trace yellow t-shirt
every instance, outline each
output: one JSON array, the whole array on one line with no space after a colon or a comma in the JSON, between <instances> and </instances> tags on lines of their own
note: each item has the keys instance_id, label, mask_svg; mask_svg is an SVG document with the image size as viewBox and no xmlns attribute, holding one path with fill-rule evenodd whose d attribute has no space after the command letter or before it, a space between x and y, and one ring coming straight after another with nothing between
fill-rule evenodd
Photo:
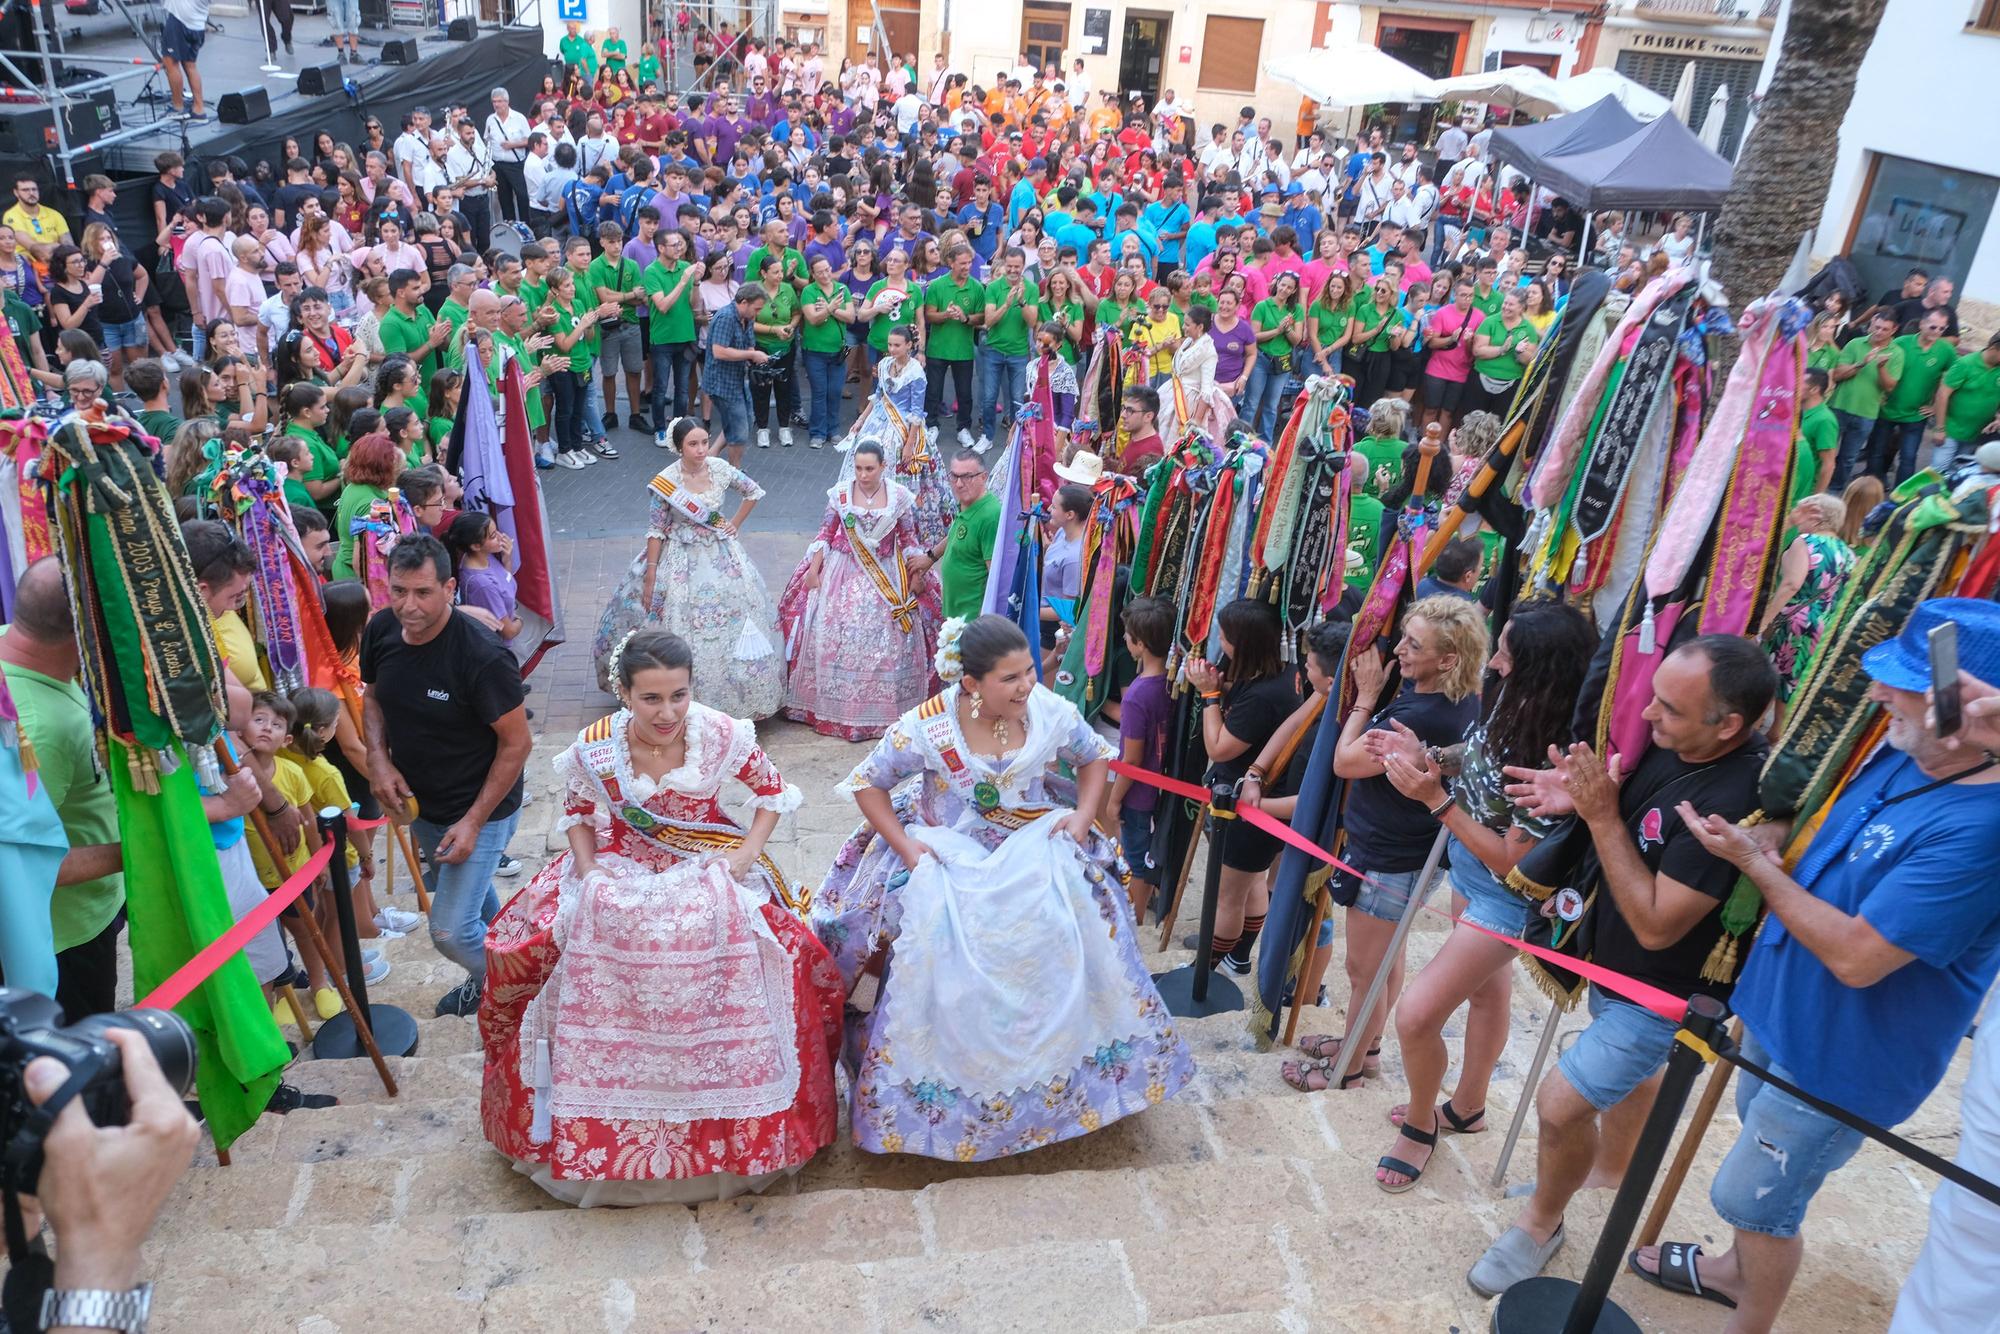
<instances>
[{"instance_id":1,"label":"yellow t-shirt","mask_svg":"<svg viewBox=\"0 0 2000 1334\"><path fill-rule=\"evenodd\" d=\"M1168 340L1178 338L1182 335L1182 324L1180 316L1170 309L1163 320L1156 322L1148 316L1142 323L1149 345L1156 348L1161 346ZM1150 360L1150 373L1154 375L1169 374L1172 370L1174 355L1173 350L1153 351Z\"/></svg>"},{"instance_id":2,"label":"yellow t-shirt","mask_svg":"<svg viewBox=\"0 0 2000 1334\"><path fill-rule=\"evenodd\" d=\"M297 763L280 754L274 760L273 785L293 807L309 805L313 796L312 788L304 772ZM284 878L274 868L261 839L253 831L248 840L260 881L267 890L274 890L282 884ZM303 833L297 847L285 860L285 876L296 870L312 855Z\"/></svg>"},{"instance_id":3,"label":"yellow t-shirt","mask_svg":"<svg viewBox=\"0 0 2000 1334\"><path fill-rule=\"evenodd\" d=\"M316 812L331 807L347 812L353 803L343 777L324 755L307 758L294 749L289 748L280 752L280 756L299 766L307 779L310 789L310 808ZM351 836L347 848L347 861L350 869L358 866L359 856Z\"/></svg>"},{"instance_id":4,"label":"yellow t-shirt","mask_svg":"<svg viewBox=\"0 0 2000 1334\"><path fill-rule=\"evenodd\" d=\"M254 640L239 613L231 611L213 619L213 627L218 649L226 660L230 671L244 687L253 692L269 690L270 686Z\"/></svg>"},{"instance_id":5,"label":"yellow t-shirt","mask_svg":"<svg viewBox=\"0 0 2000 1334\"><path fill-rule=\"evenodd\" d=\"M12 228L25 249L29 243L52 246L66 240L71 234L66 218L56 209L43 203L32 217L22 205L15 204L0 215L0 223ZM37 258L34 265L38 274L46 279L48 266Z\"/></svg>"}]
</instances>

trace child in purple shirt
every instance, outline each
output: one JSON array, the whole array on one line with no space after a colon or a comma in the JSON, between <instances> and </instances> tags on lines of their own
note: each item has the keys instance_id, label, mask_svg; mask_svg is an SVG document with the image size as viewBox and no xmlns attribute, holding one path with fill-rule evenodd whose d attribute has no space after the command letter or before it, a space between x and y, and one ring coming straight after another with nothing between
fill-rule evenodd
<instances>
[{"instance_id":1,"label":"child in purple shirt","mask_svg":"<svg viewBox=\"0 0 2000 1334\"><path fill-rule=\"evenodd\" d=\"M454 557L459 606L481 610L492 617L502 643L510 643L523 627L516 613L516 580L505 564L511 553L511 542L486 511L469 510L461 512L453 521L443 540Z\"/></svg>"},{"instance_id":2,"label":"child in purple shirt","mask_svg":"<svg viewBox=\"0 0 2000 1334\"><path fill-rule=\"evenodd\" d=\"M1165 657L1170 647L1175 616L1172 604L1163 598L1145 597L1129 602L1122 614L1124 645L1140 669L1137 677L1125 687L1118 710L1122 761L1157 773L1163 766L1172 709L1165 672ZM1141 922L1159 881L1154 851L1158 790L1119 773L1112 784L1107 810L1107 818L1117 822L1123 851L1131 872L1129 890L1135 919Z\"/></svg>"}]
</instances>

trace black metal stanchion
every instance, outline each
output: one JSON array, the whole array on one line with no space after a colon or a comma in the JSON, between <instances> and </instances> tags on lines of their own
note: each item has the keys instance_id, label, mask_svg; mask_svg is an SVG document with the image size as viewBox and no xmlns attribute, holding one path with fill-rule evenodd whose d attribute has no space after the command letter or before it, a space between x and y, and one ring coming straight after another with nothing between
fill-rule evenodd
<instances>
[{"instance_id":1,"label":"black metal stanchion","mask_svg":"<svg viewBox=\"0 0 2000 1334\"><path fill-rule=\"evenodd\" d=\"M1670 1054L1662 1083L1581 1283L1543 1275L1509 1287L1496 1305L1489 1328L1495 1334L1638 1334L1639 1324L1608 1298L1612 1282L1624 1263L1626 1251L1698 1073L1725 1035L1726 1005L1712 997L1693 996Z\"/></svg>"},{"instance_id":2,"label":"black metal stanchion","mask_svg":"<svg viewBox=\"0 0 2000 1334\"><path fill-rule=\"evenodd\" d=\"M420 1039L416 1022L408 1012L397 1007L370 1003L352 902L349 874L346 860L347 840L346 813L330 806L318 813L321 838L334 844L329 868L343 956L337 965L344 968L355 1006L364 1012L377 1049L385 1056L407 1056L414 1052ZM324 1022L312 1042L315 1056L322 1059L351 1059L369 1055L350 1013L344 1012ZM336 961L328 959L325 966L336 967Z\"/></svg>"},{"instance_id":3,"label":"black metal stanchion","mask_svg":"<svg viewBox=\"0 0 2000 1334\"><path fill-rule=\"evenodd\" d=\"M1245 1004L1239 988L1230 978L1216 974L1210 959L1217 913L1223 850L1237 819L1235 811L1236 792L1234 783L1220 782L1211 785L1207 814L1209 833L1206 868L1195 959L1186 966L1155 976L1155 984L1170 1012L1178 1017L1196 1017L1241 1010Z\"/></svg>"}]
</instances>

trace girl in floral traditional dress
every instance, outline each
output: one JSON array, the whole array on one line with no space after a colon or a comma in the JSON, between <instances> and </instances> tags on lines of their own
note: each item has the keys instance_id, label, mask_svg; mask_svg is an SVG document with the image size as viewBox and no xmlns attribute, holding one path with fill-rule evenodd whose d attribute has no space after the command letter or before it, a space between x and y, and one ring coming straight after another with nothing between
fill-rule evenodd
<instances>
[{"instance_id":1,"label":"girl in floral traditional dress","mask_svg":"<svg viewBox=\"0 0 2000 1334\"><path fill-rule=\"evenodd\" d=\"M692 701L691 647L673 634L641 630L625 637L613 655L622 710L586 728L554 764L566 788L559 829L570 844L500 911L488 930L486 993L479 1014L485 1064L481 1119L487 1139L548 1193L577 1206L710 1201L760 1189L795 1171L837 1135L838 1105L832 1067L839 1045L842 987L829 955L791 910L788 887L763 849L781 817L802 800L760 749L752 724ZM731 778L751 789L747 832L722 808L720 789Z\"/></svg>"},{"instance_id":2,"label":"girl in floral traditional dress","mask_svg":"<svg viewBox=\"0 0 2000 1334\"><path fill-rule=\"evenodd\" d=\"M914 495L886 474L883 447L865 440L852 450L853 479L831 487L823 526L779 599L779 614L787 655L786 716L847 740L873 739L937 688L932 666L941 611L939 587L916 526Z\"/></svg>"},{"instance_id":3,"label":"girl in floral traditional dress","mask_svg":"<svg viewBox=\"0 0 2000 1334\"><path fill-rule=\"evenodd\" d=\"M1034 657L1020 628L1001 616L945 623L936 663L945 690L898 720L843 784L867 821L842 847L812 907L811 925L835 958L857 1011L846 1055L856 1072L851 1117L856 1143L863 1149L973 1162L1016 1154L1085 1134L1179 1093L1194 1073L1192 1059L1142 962L1116 845L1093 828L1114 752L1071 705L1037 683ZM872 999L856 984L871 973L882 979ZM1059 763L1076 772L1074 785L1054 775Z\"/></svg>"},{"instance_id":4,"label":"girl in floral traditional dress","mask_svg":"<svg viewBox=\"0 0 2000 1334\"><path fill-rule=\"evenodd\" d=\"M775 714L783 699L783 667L775 616L766 585L738 540L738 529L765 493L754 481L724 460L710 458L711 437L695 418L681 417L668 432L680 456L649 483L650 515L646 545L617 587L601 618L593 648L600 688L612 692L611 649L634 628L663 628L690 643L705 694L725 713L759 719ZM725 516L722 509L731 488L743 497L732 516Z\"/></svg>"}]
</instances>

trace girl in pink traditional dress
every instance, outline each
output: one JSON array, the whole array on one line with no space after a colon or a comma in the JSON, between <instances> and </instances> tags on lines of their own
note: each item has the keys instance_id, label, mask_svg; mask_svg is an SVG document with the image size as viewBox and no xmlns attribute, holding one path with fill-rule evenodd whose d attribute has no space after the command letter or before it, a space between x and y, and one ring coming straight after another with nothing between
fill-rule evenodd
<instances>
[{"instance_id":1,"label":"girl in pink traditional dress","mask_svg":"<svg viewBox=\"0 0 2000 1334\"><path fill-rule=\"evenodd\" d=\"M692 649L674 634L640 630L628 635L612 657L623 710L586 728L555 763L566 789L561 829L571 845L500 911L488 930L486 992L479 1014L485 1057L482 1116L486 1138L547 1192L579 1207L714 1200L758 1190L795 1171L837 1134L838 1104L833 1075L845 987L830 956L794 913L789 888L763 849L779 818L802 800L759 748L753 725L692 701ZM753 817L747 832L723 810L719 789L731 778L750 788Z\"/></svg>"},{"instance_id":2,"label":"girl in pink traditional dress","mask_svg":"<svg viewBox=\"0 0 2000 1334\"><path fill-rule=\"evenodd\" d=\"M779 599L779 620L788 658L785 715L824 734L851 740L872 739L938 689L932 665L942 615L940 590L917 529L913 493L886 475L884 449L867 439L852 450L853 479L830 487L828 510L821 529Z\"/></svg>"}]
</instances>

